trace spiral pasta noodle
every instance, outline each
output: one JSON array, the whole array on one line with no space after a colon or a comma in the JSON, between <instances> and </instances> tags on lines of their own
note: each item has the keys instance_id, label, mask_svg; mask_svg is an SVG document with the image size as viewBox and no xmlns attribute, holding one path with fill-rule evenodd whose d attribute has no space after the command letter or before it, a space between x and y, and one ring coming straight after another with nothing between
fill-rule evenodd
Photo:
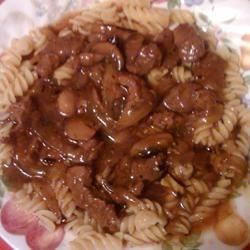
<instances>
[{"instance_id":1,"label":"spiral pasta noodle","mask_svg":"<svg viewBox=\"0 0 250 250\"><path fill-rule=\"evenodd\" d=\"M187 81L192 79L192 75L191 71L190 71L184 67L182 66L178 66L174 68L172 72L173 78L178 82L182 83L187 82Z\"/></svg>"},{"instance_id":2,"label":"spiral pasta noodle","mask_svg":"<svg viewBox=\"0 0 250 250\"><path fill-rule=\"evenodd\" d=\"M129 206L126 210L126 211L128 214L133 213L137 213L139 211L143 210L147 210L155 212L157 215L162 216L164 215L164 212L162 206L158 203L154 201L152 201L148 199L144 199L139 201L141 202L138 204Z\"/></svg>"},{"instance_id":3,"label":"spiral pasta noodle","mask_svg":"<svg viewBox=\"0 0 250 250\"><path fill-rule=\"evenodd\" d=\"M180 184L170 175L166 175L165 177L161 179L161 185L163 185L163 186L171 188L175 193L183 194L184 192L184 187Z\"/></svg>"},{"instance_id":4,"label":"spiral pasta noodle","mask_svg":"<svg viewBox=\"0 0 250 250\"><path fill-rule=\"evenodd\" d=\"M95 232L90 232L81 237L80 237L70 242L70 249L73 250L118 250L122 250L122 242L118 237L108 234L102 234Z\"/></svg>"},{"instance_id":5,"label":"spiral pasta noodle","mask_svg":"<svg viewBox=\"0 0 250 250\"><path fill-rule=\"evenodd\" d=\"M172 9L170 13L170 23L173 24L180 24L187 23L191 24L195 23L195 21L194 17L190 11L186 10Z\"/></svg>"},{"instance_id":6,"label":"spiral pasta noodle","mask_svg":"<svg viewBox=\"0 0 250 250\"><path fill-rule=\"evenodd\" d=\"M162 31L164 27L167 27L169 23L169 14L167 10L158 9L154 8L144 8L140 6L124 5L123 7L124 17L122 17L123 21L122 26L129 29L134 29L144 34L145 33L153 34L158 33Z\"/></svg>"},{"instance_id":7,"label":"spiral pasta noodle","mask_svg":"<svg viewBox=\"0 0 250 250\"><path fill-rule=\"evenodd\" d=\"M61 180L53 180L51 184L51 186L53 189L55 193L58 204L62 213L65 217L67 219L71 218L73 216L76 209L76 206L71 192L68 187L69 186L64 185L63 181Z\"/></svg>"},{"instance_id":8,"label":"spiral pasta noodle","mask_svg":"<svg viewBox=\"0 0 250 250\"><path fill-rule=\"evenodd\" d=\"M165 226L166 224L167 223L165 218L163 217L158 216L157 214L151 211L145 210L141 211L140 211L135 214L124 217L124 218L121 223L120 230L122 233L126 233L133 234L137 231L140 231L148 228L152 226L153 225L160 225Z\"/></svg>"},{"instance_id":9,"label":"spiral pasta noodle","mask_svg":"<svg viewBox=\"0 0 250 250\"><path fill-rule=\"evenodd\" d=\"M38 195L34 195L33 193L33 189L31 185L24 185L23 189L19 190L15 195L15 199L17 203L22 209L31 214L32 214L38 218L40 223L49 231L51 232L55 231L58 218L57 217L52 211L48 210L46 204Z\"/></svg>"},{"instance_id":10,"label":"spiral pasta noodle","mask_svg":"<svg viewBox=\"0 0 250 250\"><path fill-rule=\"evenodd\" d=\"M194 214L190 217L190 221L192 222L196 222L208 217L215 209L216 205L217 205L222 201L227 198L230 193L230 189L231 181L232 180L228 179L221 178L207 195L195 209Z\"/></svg>"},{"instance_id":11,"label":"spiral pasta noodle","mask_svg":"<svg viewBox=\"0 0 250 250\"><path fill-rule=\"evenodd\" d=\"M166 235L167 233L165 229L160 225L154 225L142 231L136 231L133 235L127 234L121 234L121 238L126 241L128 245L136 246L137 245L141 245L147 243L152 243L162 241L166 239Z\"/></svg>"},{"instance_id":12,"label":"spiral pasta noodle","mask_svg":"<svg viewBox=\"0 0 250 250\"><path fill-rule=\"evenodd\" d=\"M245 168L238 168L237 164L228 164L229 173L220 178L214 186L202 176L199 180L201 171L196 167L189 163L184 166L189 178L183 179L178 178L178 171L165 174L163 178L155 182L166 191L166 195L161 203L148 199L142 199L136 204L130 205L122 211L125 215L118 223L119 232L113 234L105 233L105 227L100 225L84 210L78 210L77 206L73 199L72 191L62 179L56 179L51 182L51 186L55 194L61 212L65 220L65 229L72 234L74 239L70 243L70 249L105 250L117 250L122 249L123 243L132 246L148 243L157 243L166 239L167 235L186 235L191 232L193 224L203 220L214 212L218 204L229 196L231 186L236 176L244 177ZM205 33L204 37L211 51L215 52L228 62L228 66L225 72L226 85L223 92L225 102L223 115L219 121L205 124L195 129L193 139L194 143L221 149L229 155L245 160L249 152L250 146L250 133L249 129L250 119L249 111L241 101L242 96L246 93L247 88L240 73L239 60L237 54L224 47L218 49L216 37L211 34ZM113 0L103 2L90 9L84 10L69 21L70 26L63 29L56 35L63 37L76 32L86 35L90 33L92 24L107 24L137 31L143 34L156 35L161 32L164 28L185 23L194 24L195 20L192 14L186 10L165 10L152 8L149 0L138 0L118 1ZM33 53L37 55L47 44L48 40L43 30L36 30L19 40L14 40L10 49L1 57L0 72L0 120L5 121L8 117L8 109L17 99L25 94L38 78L35 67L30 60L23 61ZM53 212L49 210L45 202L34 191L32 185L26 185L15 194L16 201L26 211L37 217L40 223L46 227L49 231L53 232L59 223L58 218ZM179 85L195 80L187 65L174 67L171 73L166 67L161 67L156 63L156 67L148 71L146 75L149 85L156 86L163 77ZM70 63L70 59L56 69L53 76L60 86L61 92L64 80L70 80L75 73L76 73ZM12 148L6 144L0 142L0 165L11 160ZM12 123L4 123L0 128L0 138L8 137L12 128ZM240 128L233 139L235 127ZM195 171L200 171L196 175Z\"/></svg>"}]
</instances>

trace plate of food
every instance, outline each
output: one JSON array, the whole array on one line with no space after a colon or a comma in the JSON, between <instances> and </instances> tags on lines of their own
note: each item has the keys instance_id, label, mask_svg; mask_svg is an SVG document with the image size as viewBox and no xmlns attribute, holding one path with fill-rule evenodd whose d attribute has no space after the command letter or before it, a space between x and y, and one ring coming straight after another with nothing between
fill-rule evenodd
<instances>
[{"instance_id":1,"label":"plate of food","mask_svg":"<svg viewBox=\"0 0 250 250\"><path fill-rule=\"evenodd\" d=\"M0 236L13 250L124 250L211 250L242 250L250 243L250 181L248 160L250 144L250 98L248 90L250 61L249 1L227 1L175 0L153 1L147 0L65 1L51 1L27 0L19 7L14 0L6 0L0 4L1 27L0 84L0 138L1 190Z\"/></svg>"}]
</instances>

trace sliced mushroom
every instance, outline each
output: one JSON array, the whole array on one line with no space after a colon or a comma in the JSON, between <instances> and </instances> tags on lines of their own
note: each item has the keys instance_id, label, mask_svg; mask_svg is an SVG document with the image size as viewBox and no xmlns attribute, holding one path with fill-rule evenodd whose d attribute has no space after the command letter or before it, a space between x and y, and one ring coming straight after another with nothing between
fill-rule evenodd
<instances>
[{"instance_id":1,"label":"sliced mushroom","mask_svg":"<svg viewBox=\"0 0 250 250\"><path fill-rule=\"evenodd\" d=\"M94 135L95 135L96 131L95 129L89 127L82 119L78 118L74 118L66 121L65 128L65 134L70 138L74 140L83 140L83 141L91 139Z\"/></svg>"},{"instance_id":2,"label":"sliced mushroom","mask_svg":"<svg viewBox=\"0 0 250 250\"><path fill-rule=\"evenodd\" d=\"M59 113L64 116L69 117L70 117L75 113L76 105L76 99L74 94L72 90L68 89L64 89L66 90L62 91L58 97L57 101Z\"/></svg>"}]
</instances>

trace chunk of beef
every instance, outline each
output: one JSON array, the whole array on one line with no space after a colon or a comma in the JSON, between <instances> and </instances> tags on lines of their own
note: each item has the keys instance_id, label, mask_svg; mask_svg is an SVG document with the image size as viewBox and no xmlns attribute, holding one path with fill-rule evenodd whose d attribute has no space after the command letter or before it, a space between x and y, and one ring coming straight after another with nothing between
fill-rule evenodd
<instances>
[{"instance_id":1,"label":"chunk of beef","mask_svg":"<svg viewBox=\"0 0 250 250\"><path fill-rule=\"evenodd\" d=\"M134 159L132 163L131 172L131 178L134 179L152 182L158 179L162 176L163 171L165 167L165 158L163 154L159 154L146 159Z\"/></svg>"},{"instance_id":2,"label":"chunk of beef","mask_svg":"<svg viewBox=\"0 0 250 250\"><path fill-rule=\"evenodd\" d=\"M175 112L184 113L188 113L192 111L193 110L194 102L194 94L197 87L197 86L193 84L188 83L186 84L180 84L175 87L173 87L164 99L164 103L165 107Z\"/></svg>"},{"instance_id":3,"label":"chunk of beef","mask_svg":"<svg viewBox=\"0 0 250 250\"><path fill-rule=\"evenodd\" d=\"M211 52L209 52L201 61L194 65L192 69L193 73L201 79L199 82L203 84L206 88L211 89L217 91L222 89L225 85L225 75L226 63L222 58L215 54Z\"/></svg>"},{"instance_id":4,"label":"chunk of beef","mask_svg":"<svg viewBox=\"0 0 250 250\"><path fill-rule=\"evenodd\" d=\"M180 24L174 31L174 40L176 45L178 49L179 55L183 62L186 63L195 62L204 56L204 55L206 51L205 46L205 42L195 29L195 28L188 24Z\"/></svg>"},{"instance_id":5,"label":"chunk of beef","mask_svg":"<svg viewBox=\"0 0 250 250\"><path fill-rule=\"evenodd\" d=\"M162 32L155 37L154 41L157 42L164 51L166 53L170 51L175 47L174 41L173 30L172 32L169 28L165 28Z\"/></svg>"},{"instance_id":6,"label":"chunk of beef","mask_svg":"<svg viewBox=\"0 0 250 250\"><path fill-rule=\"evenodd\" d=\"M119 224L119 220L116 214L115 210L114 205L109 204L105 201L98 197L98 193L93 187L89 187L91 178L90 179L91 171L89 168L83 167L74 167L67 172L67 183L71 189L74 200L79 207L88 211L89 215L93 218L104 228L112 232L116 231Z\"/></svg>"},{"instance_id":7,"label":"chunk of beef","mask_svg":"<svg viewBox=\"0 0 250 250\"><path fill-rule=\"evenodd\" d=\"M146 74L154 67L160 66L160 65L162 58L162 54L156 43L150 43L146 45L143 45L143 37L139 35L135 35L137 36L133 36L125 43L126 66L127 70L132 73L142 75Z\"/></svg>"},{"instance_id":8,"label":"chunk of beef","mask_svg":"<svg viewBox=\"0 0 250 250\"><path fill-rule=\"evenodd\" d=\"M173 112L169 111L166 111L162 112L158 112L151 115L148 120L148 124L149 124L162 130L168 130L174 127L175 125L175 117L178 115Z\"/></svg>"},{"instance_id":9,"label":"chunk of beef","mask_svg":"<svg viewBox=\"0 0 250 250\"><path fill-rule=\"evenodd\" d=\"M47 78L51 77L54 72L54 71L58 66L59 68L60 63L60 59L59 55L58 55L54 53L49 53L51 54L45 54L40 57L39 55L39 59L36 70L38 74L41 78Z\"/></svg>"},{"instance_id":10,"label":"chunk of beef","mask_svg":"<svg viewBox=\"0 0 250 250\"><path fill-rule=\"evenodd\" d=\"M72 189L76 188L78 190L82 190L80 189L84 186L88 187L91 185L92 181L92 169L88 166L76 166L72 167L67 171L66 178L67 185Z\"/></svg>"}]
</instances>

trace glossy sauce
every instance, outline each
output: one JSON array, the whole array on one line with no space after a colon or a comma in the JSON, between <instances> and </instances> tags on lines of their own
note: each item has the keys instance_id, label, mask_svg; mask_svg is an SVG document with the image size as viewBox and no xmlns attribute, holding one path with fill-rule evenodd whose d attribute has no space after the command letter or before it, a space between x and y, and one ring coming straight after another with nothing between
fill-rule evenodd
<instances>
[{"instance_id":1,"label":"glossy sauce","mask_svg":"<svg viewBox=\"0 0 250 250\"><path fill-rule=\"evenodd\" d=\"M124 208L142 198L149 198L163 204L168 201L168 197L178 197L171 190L159 184L164 175L175 173L179 183L192 177L204 179L208 186L212 187L221 174L215 171L210 159L211 155L215 152L213 148L200 147L192 144L192 131L202 123L219 120L223 110L222 90L218 85L223 85L226 62L208 50L205 42L194 27L187 25L180 25L174 32L166 29L157 38L145 37L133 31L124 30L109 26L96 26L92 27L91 33L87 36L79 34L70 34L65 37L58 37L56 29L48 29L49 43L41 52L32 59L40 77L24 98L11 108L11 120L15 124L7 142L13 146L12 162L4 167L4 177L8 185L17 189L25 182L33 182L51 210L61 219L60 211L52 190L48 185L55 179L62 179L69 187L79 208L87 210L91 216L97 220L105 230L113 232L117 230ZM193 81L184 83L177 83L172 76L171 71L173 67L188 62L195 77ZM54 70L68 61L74 72L72 78L58 82L53 77ZM185 171L185 163L194 167L189 172ZM221 70L214 73L213 64Z\"/></svg>"}]
</instances>

